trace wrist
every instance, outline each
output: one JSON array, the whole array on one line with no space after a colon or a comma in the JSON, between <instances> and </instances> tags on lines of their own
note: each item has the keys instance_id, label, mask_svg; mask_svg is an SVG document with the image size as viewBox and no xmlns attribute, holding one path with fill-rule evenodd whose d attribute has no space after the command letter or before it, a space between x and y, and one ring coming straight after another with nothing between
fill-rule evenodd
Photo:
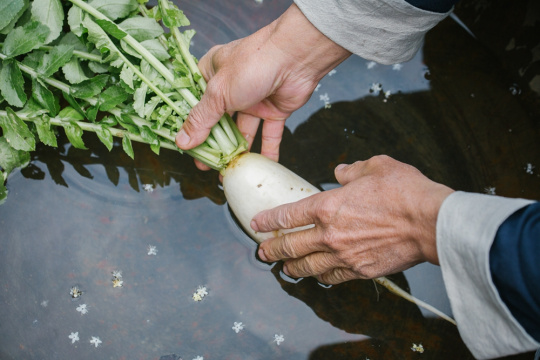
<instances>
[{"instance_id":1,"label":"wrist","mask_svg":"<svg viewBox=\"0 0 540 360\"><path fill-rule=\"evenodd\" d=\"M322 33L309 21L295 4L292 4L285 13L278 18L275 22L271 24L272 29L269 40L283 55L284 64L283 68L289 71L294 71L310 78L316 83L330 71L351 55L349 51L339 45L331 40Z\"/></svg>"}]
</instances>

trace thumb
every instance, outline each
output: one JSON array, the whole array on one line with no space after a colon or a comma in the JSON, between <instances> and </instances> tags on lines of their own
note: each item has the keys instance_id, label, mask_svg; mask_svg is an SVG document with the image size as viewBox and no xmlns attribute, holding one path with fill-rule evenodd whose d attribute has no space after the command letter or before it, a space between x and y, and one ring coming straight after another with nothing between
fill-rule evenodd
<instances>
[{"instance_id":1,"label":"thumb","mask_svg":"<svg viewBox=\"0 0 540 360\"><path fill-rule=\"evenodd\" d=\"M362 174L364 167L364 161L357 161L354 163L349 165L345 164L341 164L336 167L334 172L336 177L337 181L343 186L357 178Z\"/></svg>"},{"instance_id":2,"label":"thumb","mask_svg":"<svg viewBox=\"0 0 540 360\"><path fill-rule=\"evenodd\" d=\"M224 107L217 104L222 103L217 96L213 95L209 85L207 91L202 97L199 103L194 107L192 109L182 127L176 136L176 143L179 148L186 150L191 149L203 143L209 135L212 128L219 120L225 112Z\"/></svg>"}]
</instances>

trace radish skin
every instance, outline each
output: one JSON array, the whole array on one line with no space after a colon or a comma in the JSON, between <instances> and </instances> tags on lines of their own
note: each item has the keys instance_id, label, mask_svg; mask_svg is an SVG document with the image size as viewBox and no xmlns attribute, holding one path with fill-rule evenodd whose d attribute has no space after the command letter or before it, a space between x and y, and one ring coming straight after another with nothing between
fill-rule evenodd
<instances>
[{"instance_id":1,"label":"radish skin","mask_svg":"<svg viewBox=\"0 0 540 360\"><path fill-rule=\"evenodd\" d=\"M255 215L261 211L273 208L283 204L295 202L320 192L320 190L293 172L282 165L256 153L245 152L233 159L221 173L223 177L223 186L225 195L230 207L246 233L259 244L267 239L281 236L286 233L302 230L314 226L314 224L290 229L282 229L266 233L254 231L249 224ZM435 308L416 298L385 277L380 277L373 280L395 294L432 312L455 325L455 321L451 318Z\"/></svg>"}]
</instances>

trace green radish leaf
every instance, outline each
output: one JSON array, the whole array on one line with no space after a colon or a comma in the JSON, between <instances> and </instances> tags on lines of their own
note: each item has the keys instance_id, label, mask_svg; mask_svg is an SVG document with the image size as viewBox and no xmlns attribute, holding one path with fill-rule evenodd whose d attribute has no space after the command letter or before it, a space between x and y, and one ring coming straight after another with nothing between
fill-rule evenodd
<instances>
[{"instance_id":1,"label":"green radish leaf","mask_svg":"<svg viewBox=\"0 0 540 360\"><path fill-rule=\"evenodd\" d=\"M64 92L63 91L63 96L66 101L73 107L71 108L67 107L64 109L68 109L75 110L81 117L81 121L83 118L87 118L85 111L84 111L75 98L74 98L70 95ZM60 111L59 116L61 115L64 110Z\"/></svg>"},{"instance_id":2,"label":"green radish leaf","mask_svg":"<svg viewBox=\"0 0 540 360\"><path fill-rule=\"evenodd\" d=\"M124 90L121 86L112 86L103 91L100 96L101 105L100 106L100 110L107 111L113 108L119 104L124 102L130 96Z\"/></svg>"},{"instance_id":3,"label":"green radish leaf","mask_svg":"<svg viewBox=\"0 0 540 360\"><path fill-rule=\"evenodd\" d=\"M4 136L7 142L16 150L31 151L35 150L35 140L34 136L25 123L17 115L10 107L6 108L7 115L0 115L0 127L2 127Z\"/></svg>"},{"instance_id":4,"label":"green radish leaf","mask_svg":"<svg viewBox=\"0 0 540 360\"><path fill-rule=\"evenodd\" d=\"M128 135L126 134L122 139L122 145L123 149L128 156L133 159L134 159L134 152L132 146L131 141Z\"/></svg>"},{"instance_id":5,"label":"green radish leaf","mask_svg":"<svg viewBox=\"0 0 540 360\"><path fill-rule=\"evenodd\" d=\"M23 107L27 100L27 96L24 90L24 79L20 70L15 61L11 60L4 60L2 68L0 71L0 90L4 99L12 106Z\"/></svg>"},{"instance_id":6,"label":"green radish leaf","mask_svg":"<svg viewBox=\"0 0 540 360\"><path fill-rule=\"evenodd\" d=\"M27 53L36 48L44 44L50 31L47 26L44 25L37 21L33 21L28 23L21 27L17 27L6 36L2 50L5 55L10 58Z\"/></svg>"},{"instance_id":7,"label":"green radish leaf","mask_svg":"<svg viewBox=\"0 0 540 360\"><path fill-rule=\"evenodd\" d=\"M108 20L95 19L95 23L96 23L107 33L119 40L120 40L126 36L127 34L114 23Z\"/></svg>"},{"instance_id":8,"label":"green radish leaf","mask_svg":"<svg viewBox=\"0 0 540 360\"><path fill-rule=\"evenodd\" d=\"M134 16L136 17L131 17L121 22L118 26L124 31L140 42L156 38L164 33L162 26L154 19L140 16Z\"/></svg>"},{"instance_id":9,"label":"green radish leaf","mask_svg":"<svg viewBox=\"0 0 540 360\"><path fill-rule=\"evenodd\" d=\"M68 23L72 32L73 33L79 37L82 36L82 35L85 30L83 24L83 22L85 14L83 10L77 6L73 5L68 12Z\"/></svg>"},{"instance_id":10,"label":"green radish leaf","mask_svg":"<svg viewBox=\"0 0 540 360\"><path fill-rule=\"evenodd\" d=\"M63 125L65 131L69 141L75 148L82 149L86 150L87 149L82 139L83 131L80 127L80 126L73 122L69 123L67 123Z\"/></svg>"},{"instance_id":11,"label":"green radish leaf","mask_svg":"<svg viewBox=\"0 0 540 360\"><path fill-rule=\"evenodd\" d=\"M106 62L110 62L116 60L119 56L119 51L115 44L112 41L104 30L87 15L84 19L83 24L88 31L88 40L96 45L96 48L102 53L109 53L107 57L102 61Z\"/></svg>"},{"instance_id":12,"label":"green radish leaf","mask_svg":"<svg viewBox=\"0 0 540 360\"><path fill-rule=\"evenodd\" d=\"M128 16L132 12L136 10L138 6L137 0L117 0L113 1L107 0L91 0L88 4L96 9L101 12L113 21L119 18L123 18Z\"/></svg>"},{"instance_id":13,"label":"green radish leaf","mask_svg":"<svg viewBox=\"0 0 540 360\"><path fill-rule=\"evenodd\" d=\"M64 108L59 112L58 117L63 121L81 121L85 118L84 117L81 113L74 108L68 106Z\"/></svg>"},{"instance_id":14,"label":"green radish leaf","mask_svg":"<svg viewBox=\"0 0 540 360\"><path fill-rule=\"evenodd\" d=\"M145 40L141 42L141 45L145 48L160 61L164 61L170 59L171 57L167 50L165 49L159 40L155 39L151 39L149 40Z\"/></svg>"},{"instance_id":15,"label":"green radish leaf","mask_svg":"<svg viewBox=\"0 0 540 360\"><path fill-rule=\"evenodd\" d=\"M87 98L95 96L99 94L105 86L109 80L109 76L104 74L99 75L84 81L78 84L72 85L73 93L72 91L72 96L78 98Z\"/></svg>"},{"instance_id":16,"label":"green radish leaf","mask_svg":"<svg viewBox=\"0 0 540 360\"><path fill-rule=\"evenodd\" d=\"M45 114L41 115L43 116L37 118L34 122L35 123L39 138L44 144L54 147L57 147L57 141L56 136L50 125L50 117Z\"/></svg>"},{"instance_id":17,"label":"green radish leaf","mask_svg":"<svg viewBox=\"0 0 540 360\"><path fill-rule=\"evenodd\" d=\"M19 15L20 11L24 9L26 3L22 0L5 0L0 3L0 30L2 30L6 27L12 22L17 20Z\"/></svg>"},{"instance_id":18,"label":"green radish leaf","mask_svg":"<svg viewBox=\"0 0 540 360\"><path fill-rule=\"evenodd\" d=\"M124 65L122 69L120 74L120 78L130 89L134 90L134 82L133 84L135 74L131 67Z\"/></svg>"},{"instance_id":19,"label":"green radish leaf","mask_svg":"<svg viewBox=\"0 0 540 360\"><path fill-rule=\"evenodd\" d=\"M113 146L113 137L110 131L107 127L103 126L102 125L100 129L96 131L96 133L101 142L106 146L110 152Z\"/></svg>"},{"instance_id":20,"label":"green radish leaf","mask_svg":"<svg viewBox=\"0 0 540 360\"><path fill-rule=\"evenodd\" d=\"M107 116L103 118L102 118L100 122L99 123L107 127L112 127L117 125L119 123L112 117Z\"/></svg>"},{"instance_id":21,"label":"green radish leaf","mask_svg":"<svg viewBox=\"0 0 540 360\"><path fill-rule=\"evenodd\" d=\"M8 193L8 191L4 184L3 178L4 178L4 175L3 170L0 174L3 175L3 176L0 176L0 205L1 205L6 201ZM5 175L6 179L7 177L7 175Z\"/></svg>"},{"instance_id":22,"label":"green radish leaf","mask_svg":"<svg viewBox=\"0 0 540 360\"><path fill-rule=\"evenodd\" d=\"M122 113L121 117L116 116L116 119L120 125L130 132L130 133L138 135L140 131L139 132L139 128L128 115Z\"/></svg>"},{"instance_id":23,"label":"green radish leaf","mask_svg":"<svg viewBox=\"0 0 540 360\"><path fill-rule=\"evenodd\" d=\"M136 111L139 116L143 117L144 115L144 108L146 100L146 97L148 86L146 83L142 83L140 87L137 88L134 94L133 99L134 97L133 109Z\"/></svg>"},{"instance_id":24,"label":"green radish leaf","mask_svg":"<svg viewBox=\"0 0 540 360\"><path fill-rule=\"evenodd\" d=\"M189 26L190 22L183 12L179 9L171 2L169 2L169 9L167 9L160 7L162 19L164 25L169 28L185 26Z\"/></svg>"},{"instance_id":25,"label":"green radish leaf","mask_svg":"<svg viewBox=\"0 0 540 360\"><path fill-rule=\"evenodd\" d=\"M10 173L17 167L25 167L30 161L30 154L28 151L18 150L14 149L10 144L5 137L0 137L0 166L4 171L5 179L0 177L0 184L2 184Z\"/></svg>"},{"instance_id":26,"label":"green radish leaf","mask_svg":"<svg viewBox=\"0 0 540 360\"><path fill-rule=\"evenodd\" d=\"M45 45L56 39L60 34L62 30L64 15L62 5L60 0L33 0L31 12L33 19L37 20L41 23L48 27L50 31L45 41Z\"/></svg>"},{"instance_id":27,"label":"green radish leaf","mask_svg":"<svg viewBox=\"0 0 540 360\"><path fill-rule=\"evenodd\" d=\"M38 79L34 78L32 81L32 96L34 100L44 108L49 111L50 115L54 117L60 109L59 101L57 97L55 97L51 91L44 86Z\"/></svg>"},{"instance_id":28,"label":"green radish leaf","mask_svg":"<svg viewBox=\"0 0 540 360\"><path fill-rule=\"evenodd\" d=\"M45 77L49 77L59 70L58 69L67 63L71 59L73 54L74 46L70 45L59 45L54 47L46 54L42 57L39 65L37 70L41 75Z\"/></svg>"},{"instance_id":29,"label":"green radish leaf","mask_svg":"<svg viewBox=\"0 0 540 360\"><path fill-rule=\"evenodd\" d=\"M66 79L72 84L77 84L88 79L81 66L79 59L73 56L72 59L62 67L62 71Z\"/></svg>"},{"instance_id":30,"label":"green radish leaf","mask_svg":"<svg viewBox=\"0 0 540 360\"><path fill-rule=\"evenodd\" d=\"M100 109L100 105L98 103L96 106L92 106L87 109L86 111L86 115L88 119L92 122L95 122L97 117L97 115Z\"/></svg>"},{"instance_id":31,"label":"green radish leaf","mask_svg":"<svg viewBox=\"0 0 540 360\"><path fill-rule=\"evenodd\" d=\"M144 125L140 128L140 134L143 139L144 140L150 144L152 151L159 155L160 143L158 136L148 127L148 126Z\"/></svg>"}]
</instances>

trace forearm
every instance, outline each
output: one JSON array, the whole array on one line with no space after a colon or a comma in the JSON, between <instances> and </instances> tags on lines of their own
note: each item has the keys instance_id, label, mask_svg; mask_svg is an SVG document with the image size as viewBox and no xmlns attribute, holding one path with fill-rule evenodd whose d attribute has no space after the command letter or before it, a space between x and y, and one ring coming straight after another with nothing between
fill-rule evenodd
<instances>
[{"instance_id":1,"label":"forearm","mask_svg":"<svg viewBox=\"0 0 540 360\"><path fill-rule=\"evenodd\" d=\"M489 251L498 228L508 216L532 201L520 199L510 199L487 195L456 192L448 197L441 207L437 221L437 249L442 272L454 315L458 324L461 336L475 357L483 359L530 351L540 346L523 328L512 315L499 296L491 277L489 263Z\"/></svg>"}]
</instances>

